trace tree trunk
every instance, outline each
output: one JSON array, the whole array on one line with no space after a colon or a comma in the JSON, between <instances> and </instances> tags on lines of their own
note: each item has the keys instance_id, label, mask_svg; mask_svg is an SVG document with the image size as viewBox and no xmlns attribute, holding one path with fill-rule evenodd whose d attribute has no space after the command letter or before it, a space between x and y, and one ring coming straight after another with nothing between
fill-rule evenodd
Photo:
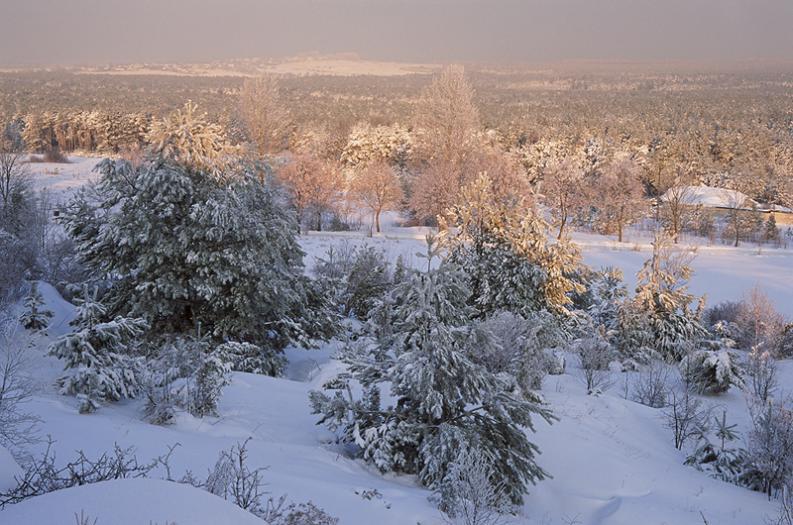
<instances>
[{"instance_id":1,"label":"tree trunk","mask_svg":"<svg viewBox=\"0 0 793 525\"><path fill-rule=\"evenodd\" d=\"M321 211L318 211L317 214L316 230L319 231L323 231L321 230L322 226L322 215Z\"/></svg>"},{"instance_id":2,"label":"tree trunk","mask_svg":"<svg viewBox=\"0 0 793 525\"><path fill-rule=\"evenodd\" d=\"M560 240L562 237L565 225L566 225L567 219L567 214L563 214L561 220L559 230L557 237L557 240Z\"/></svg>"},{"instance_id":3,"label":"tree trunk","mask_svg":"<svg viewBox=\"0 0 793 525\"><path fill-rule=\"evenodd\" d=\"M375 211L375 218L376 232L380 234L380 217L381 209L380 211L379 209Z\"/></svg>"},{"instance_id":4,"label":"tree trunk","mask_svg":"<svg viewBox=\"0 0 793 525\"><path fill-rule=\"evenodd\" d=\"M623 242L623 227L621 222L618 222L618 242Z\"/></svg>"}]
</instances>

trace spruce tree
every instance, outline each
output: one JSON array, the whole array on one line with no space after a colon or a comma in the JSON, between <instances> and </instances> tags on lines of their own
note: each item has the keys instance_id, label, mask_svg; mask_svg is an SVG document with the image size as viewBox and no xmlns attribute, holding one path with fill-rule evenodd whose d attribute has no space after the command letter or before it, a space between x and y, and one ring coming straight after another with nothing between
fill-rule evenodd
<instances>
[{"instance_id":1,"label":"spruce tree","mask_svg":"<svg viewBox=\"0 0 793 525\"><path fill-rule=\"evenodd\" d=\"M106 321L107 308L96 299L96 290L92 293L86 288L77 308L77 318L71 323L77 330L56 340L49 348L50 354L64 361L65 374L56 381L62 394L77 395L81 401L80 412L93 412L101 401L117 401L124 398L135 398L140 388L138 368L134 352L139 337L148 326L144 319L119 317Z\"/></svg>"},{"instance_id":2,"label":"spruce tree","mask_svg":"<svg viewBox=\"0 0 793 525\"><path fill-rule=\"evenodd\" d=\"M35 332L46 330L53 315L51 311L46 309L43 298L38 289L38 283L34 281L31 284L30 292L25 301L25 310L19 320L24 328Z\"/></svg>"},{"instance_id":3,"label":"spruce tree","mask_svg":"<svg viewBox=\"0 0 793 525\"><path fill-rule=\"evenodd\" d=\"M528 485L546 477L546 473L534 462L538 448L527 439L526 429L532 429L532 414L550 421L551 415L536 394L521 392L512 376L492 374L473 360L471 318L475 312L467 303L469 292L464 277L455 265L445 262L436 269L410 273L375 310L373 319L388 319L389 328L346 348L342 358L350 370L325 386L334 394L313 392L311 398L314 411L322 416L320 422L339 432L341 441L356 446L357 454L381 470L413 474L426 486L441 493L448 469L458 462L462 451L473 450L485 460L492 473L492 483L502 485L513 503L520 503ZM352 379L364 388L360 399L351 395ZM483 337L476 337L476 345L494 345L494 337ZM393 402L383 406L384 388ZM428 254L436 254L431 244Z\"/></svg>"}]
</instances>

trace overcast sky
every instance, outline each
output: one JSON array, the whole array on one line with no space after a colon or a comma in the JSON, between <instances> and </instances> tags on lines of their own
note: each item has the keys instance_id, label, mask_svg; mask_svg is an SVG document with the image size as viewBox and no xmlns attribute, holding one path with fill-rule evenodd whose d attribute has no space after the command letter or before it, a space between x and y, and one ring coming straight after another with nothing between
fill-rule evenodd
<instances>
[{"instance_id":1,"label":"overcast sky","mask_svg":"<svg viewBox=\"0 0 793 525\"><path fill-rule=\"evenodd\" d=\"M308 52L330 53L355 52L367 58L419 61L511 61L538 62L562 59L743 60L748 58L793 59L793 0L0 0L0 65L39 64L119 63L137 61L200 61L238 57L279 57Z\"/></svg>"}]
</instances>

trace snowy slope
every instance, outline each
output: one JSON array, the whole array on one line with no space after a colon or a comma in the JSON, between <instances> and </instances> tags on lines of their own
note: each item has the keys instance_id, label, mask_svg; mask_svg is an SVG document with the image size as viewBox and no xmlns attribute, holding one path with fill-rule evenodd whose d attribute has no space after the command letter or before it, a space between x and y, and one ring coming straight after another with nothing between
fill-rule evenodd
<instances>
[{"instance_id":1,"label":"snowy slope","mask_svg":"<svg viewBox=\"0 0 793 525\"><path fill-rule=\"evenodd\" d=\"M222 524L261 525L262 521L249 513L218 497L190 486L151 479L123 479L76 487L54 492L15 505L0 514L0 523L16 524L57 525L74 524L77 516L88 518L87 524L96 521L97 525L185 524L194 525L218 525Z\"/></svg>"},{"instance_id":2,"label":"snowy slope","mask_svg":"<svg viewBox=\"0 0 793 525\"><path fill-rule=\"evenodd\" d=\"M289 350L290 377L311 378L305 381L235 373L232 385L224 391L219 418L196 419L183 413L172 427L160 427L141 422L141 401L126 402L104 407L93 415L78 415L76 399L58 395L51 386L59 367L53 359L43 355L46 339L29 349L41 389L29 408L43 419L41 433L53 436L58 457L64 461L80 448L93 457L117 444L136 447L139 459L147 460L164 453L169 445L179 443L171 463L175 477L189 469L202 477L221 451L249 437L250 466L268 466L265 476L268 491L275 496L287 494L292 501L312 501L350 525L442 524L442 519L427 498L430 494L416 485L411 477L382 475L369 466L343 456L330 441L329 432L317 426L308 406L308 393L341 368L331 357L332 345L320 351ZM775 505L756 493L715 480L683 464L684 454L673 449L670 431L664 427L660 412L621 398L619 384L624 375L615 372L615 386L601 397L587 396L574 366L563 376L548 376L542 391L560 421L552 425L541 423L533 438L543 451L539 462L553 476L532 489L517 523L536 525L579 523L583 525L702 524L701 511L711 523L734 525L758 524L775 513ZM63 491L0 511L0 523L68 523L73 512L81 510L104 523L144 523L175 519L179 523L247 523L248 516L239 516L213 497L196 493L195 489L139 480L131 496L128 481ZM706 402L723 404L743 431L747 424L743 393L734 391ZM107 512L116 509L148 509L137 521L119 521ZM52 289L41 286L53 309L64 309ZM192 509L205 509L195 517L224 516L220 521L193 520ZM785 363L782 380L793 380L793 364ZM375 489L380 496L365 500L359 493Z\"/></svg>"}]
</instances>

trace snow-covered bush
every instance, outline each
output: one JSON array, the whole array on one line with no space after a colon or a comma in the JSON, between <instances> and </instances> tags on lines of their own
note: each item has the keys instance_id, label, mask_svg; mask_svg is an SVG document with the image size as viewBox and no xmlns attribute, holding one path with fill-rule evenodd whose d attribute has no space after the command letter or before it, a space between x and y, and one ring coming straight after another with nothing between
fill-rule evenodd
<instances>
[{"instance_id":1,"label":"snow-covered bush","mask_svg":"<svg viewBox=\"0 0 793 525\"><path fill-rule=\"evenodd\" d=\"M230 351L246 350L248 345L236 343L226 343L213 348L212 344L206 340L197 340L189 338L178 338L165 344L159 353L158 358L149 362L145 376L144 389L146 396L144 415L146 420L154 424L170 424L178 410L186 410L196 417L217 416L217 405L224 387L230 383L230 373L234 366L246 358L243 352L232 355Z\"/></svg>"},{"instance_id":2,"label":"snow-covered bush","mask_svg":"<svg viewBox=\"0 0 793 525\"><path fill-rule=\"evenodd\" d=\"M747 461L743 472L740 477L741 483L749 488L766 493L770 498L788 486L793 479L793 411L784 403L769 402L750 405L753 425L748 435Z\"/></svg>"},{"instance_id":3,"label":"snow-covered bush","mask_svg":"<svg viewBox=\"0 0 793 525\"><path fill-rule=\"evenodd\" d=\"M439 505L446 515L445 521L449 525L499 525L506 522L505 515L513 511L514 507L506 497L503 488L492 483L491 465L474 451L464 451L450 467L440 486L439 495Z\"/></svg>"},{"instance_id":4,"label":"snow-covered bush","mask_svg":"<svg viewBox=\"0 0 793 525\"><path fill-rule=\"evenodd\" d=\"M238 342L230 341L217 346L217 350L234 371L271 375L278 375L286 364L286 360L284 356L268 348L264 348L250 343Z\"/></svg>"},{"instance_id":5,"label":"snow-covered bush","mask_svg":"<svg viewBox=\"0 0 793 525\"><path fill-rule=\"evenodd\" d=\"M47 310L42 296L38 289L38 282L32 281L30 291L25 301L25 310L20 318L20 322L25 329L33 331L40 331L45 330L48 326L53 314L48 308Z\"/></svg>"},{"instance_id":6,"label":"snow-covered bush","mask_svg":"<svg viewBox=\"0 0 793 525\"><path fill-rule=\"evenodd\" d=\"M188 408L191 414L197 417L212 416L218 416L218 404L222 389L230 383L231 366L221 346L203 357L192 377L192 386L189 390Z\"/></svg>"},{"instance_id":7,"label":"snow-covered bush","mask_svg":"<svg viewBox=\"0 0 793 525\"><path fill-rule=\"evenodd\" d=\"M500 312L476 324L474 331L473 348L471 352L472 358L491 372L497 374L510 374L514 376L522 390L538 390L541 386L542 380L548 372L552 365L540 338L540 333L545 327L541 324L509 312ZM479 336L490 340L479 345Z\"/></svg>"},{"instance_id":8,"label":"snow-covered bush","mask_svg":"<svg viewBox=\"0 0 793 525\"><path fill-rule=\"evenodd\" d=\"M534 462L537 449L527 438L526 429L532 429L532 415L552 418L538 396L529 391L517 396L518 388L511 376L494 374L472 360L470 353L471 330L469 318L472 312L467 303L470 293L460 272L451 264L444 262L439 268L425 273L414 272L391 292L390 297L378 306L374 319L390 319L390 330L384 335L365 339L346 348L341 357L350 370L324 386L329 392L311 392L311 402L314 412L321 415L320 422L337 432L341 441L353 447L354 453L381 470L415 474L421 483L433 490L438 490L451 465L457 461L460 453L474 447L492 471L492 483L502 485L506 498L520 504L528 484L544 479L546 473ZM352 380L362 384L364 395L357 399L351 394ZM393 403L382 407L380 388L387 388ZM494 345L494 338L479 335L480 344Z\"/></svg>"},{"instance_id":9,"label":"snow-covered bush","mask_svg":"<svg viewBox=\"0 0 793 525\"><path fill-rule=\"evenodd\" d=\"M50 354L64 361L65 374L56 381L62 394L78 395L81 402L80 411L84 413L96 410L102 401L117 401L121 399L136 397L140 388L140 366L138 358L134 357L135 347L148 325L144 319L119 317L106 322L101 320L107 315L107 308L96 299L96 291L90 293L86 288L77 308L77 316L71 324L77 329L73 332L63 336L50 345Z\"/></svg>"},{"instance_id":10,"label":"snow-covered bush","mask_svg":"<svg viewBox=\"0 0 793 525\"><path fill-rule=\"evenodd\" d=\"M627 290L623 281L623 275L621 270L608 267L594 273L587 286L590 299L587 310L595 327L603 326L608 334L616 330L617 326L620 305L627 298Z\"/></svg>"},{"instance_id":11,"label":"snow-covered bush","mask_svg":"<svg viewBox=\"0 0 793 525\"><path fill-rule=\"evenodd\" d=\"M725 392L732 386L743 387L742 371L739 365L737 357L727 349L718 350L697 350L684 357L678 366L685 382L693 388L695 392L702 394L717 394Z\"/></svg>"},{"instance_id":12,"label":"snow-covered bush","mask_svg":"<svg viewBox=\"0 0 793 525\"><path fill-rule=\"evenodd\" d=\"M394 283L390 266L383 252L371 246L353 247L342 244L341 247L329 249L325 257L318 260L313 270L323 289L332 294L340 312L347 316L352 315L359 319L365 320L376 301L382 297Z\"/></svg>"}]
</instances>

